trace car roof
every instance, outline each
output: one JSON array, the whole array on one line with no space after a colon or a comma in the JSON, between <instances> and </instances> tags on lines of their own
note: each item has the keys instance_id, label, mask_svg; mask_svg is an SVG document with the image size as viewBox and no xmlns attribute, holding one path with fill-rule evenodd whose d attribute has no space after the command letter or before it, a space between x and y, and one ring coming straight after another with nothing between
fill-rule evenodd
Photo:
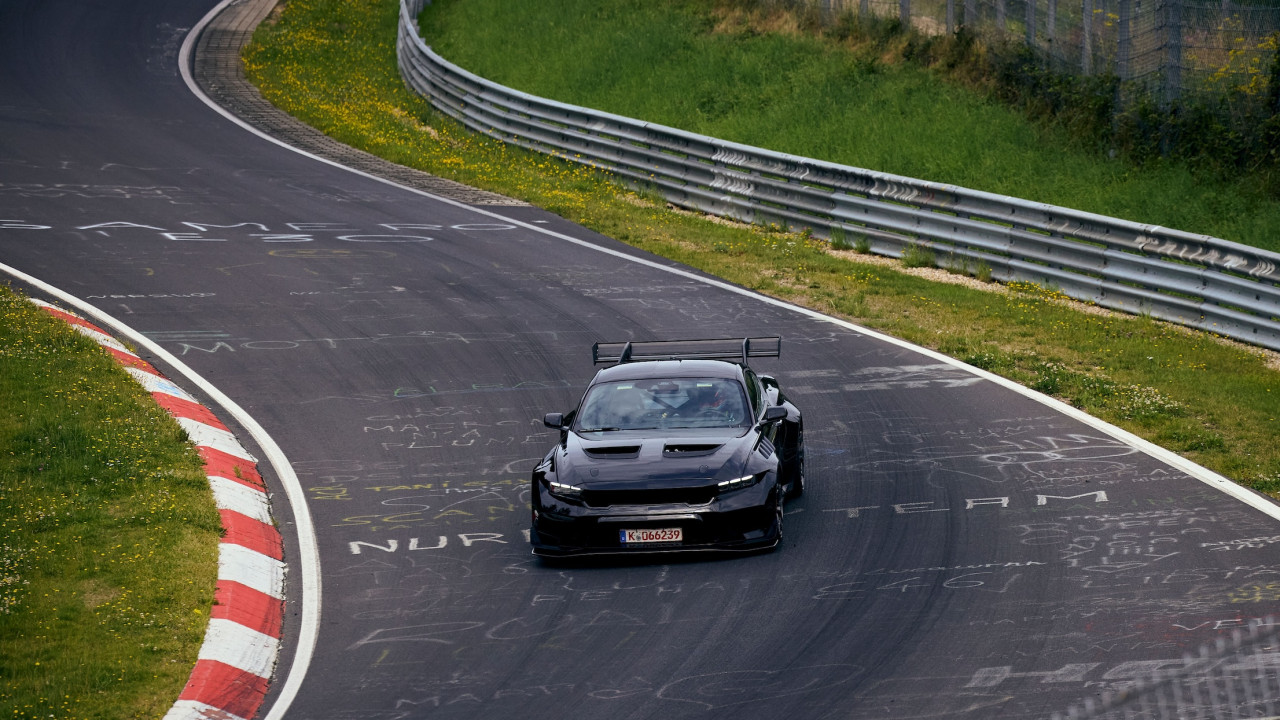
<instances>
[{"instance_id":1,"label":"car roof","mask_svg":"<svg viewBox=\"0 0 1280 720\"><path fill-rule=\"evenodd\" d=\"M743 375L742 367L735 363L716 360L661 360L624 363L599 370L592 384L625 380L672 377L695 377L741 379Z\"/></svg>"}]
</instances>

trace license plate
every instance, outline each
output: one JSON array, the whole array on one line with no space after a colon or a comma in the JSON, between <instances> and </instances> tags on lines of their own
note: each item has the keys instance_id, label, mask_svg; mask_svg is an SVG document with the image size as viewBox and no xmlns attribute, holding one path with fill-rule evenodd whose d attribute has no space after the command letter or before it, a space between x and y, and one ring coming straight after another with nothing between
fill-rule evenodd
<instances>
[{"instance_id":1,"label":"license plate","mask_svg":"<svg viewBox=\"0 0 1280 720\"><path fill-rule=\"evenodd\" d=\"M680 543L683 539L682 528L661 528L659 529L629 529L619 530L620 542L624 545L634 545L654 543Z\"/></svg>"}]
</instances>

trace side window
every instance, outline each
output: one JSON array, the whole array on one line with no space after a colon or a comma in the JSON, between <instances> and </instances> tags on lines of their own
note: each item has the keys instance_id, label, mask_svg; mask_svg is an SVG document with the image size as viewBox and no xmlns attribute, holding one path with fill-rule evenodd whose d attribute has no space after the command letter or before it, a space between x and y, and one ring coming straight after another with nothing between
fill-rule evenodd
<instances>
[{"instance_id":1,"label":"side window","mask_svg":"<svg viewBox=\"0 0 1280 720\"><path fill-rule=\"evenodd\" d=\"M744 368L744 378L753 416L758 416L761 411L762 397L761 398L760 384L755 373L748 368Z\"/></svg>"}]
</instances>

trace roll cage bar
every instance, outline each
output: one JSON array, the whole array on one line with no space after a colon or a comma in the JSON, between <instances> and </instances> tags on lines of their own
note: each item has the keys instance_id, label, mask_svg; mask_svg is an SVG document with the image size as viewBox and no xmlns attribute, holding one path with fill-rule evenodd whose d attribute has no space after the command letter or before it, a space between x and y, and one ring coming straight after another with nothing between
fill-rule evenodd
<instances>
[{"instance_id":1,"label":"roll cage bar","mask_svg":"<svg viewBox=\"0 0 1280 720\"><path fill-rule=\"evenodd\" d=\"M767 337L652 341L597 342L593 346L593 364L610 363L620 364L643 361L711 359L716 360L730 360L747 367L750 357L780 357L780 336Z\"/></svg>"}]
</instances>

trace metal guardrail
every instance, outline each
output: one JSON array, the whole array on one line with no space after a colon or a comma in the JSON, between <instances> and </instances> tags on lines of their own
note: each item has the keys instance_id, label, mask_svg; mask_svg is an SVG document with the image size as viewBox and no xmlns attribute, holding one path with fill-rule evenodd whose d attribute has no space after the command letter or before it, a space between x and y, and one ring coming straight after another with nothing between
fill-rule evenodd
<instances>
[{"instance_id":1,"label":"metal guardrail","mask_svg":"<svg viewBox=\"0 0 1280 720\"><path fill-rule=\"evenodd\" d=\"M871 252L898 258L912 244L932 250L945 263L989 266L995 280L1033 282L1101 306L1181 324L1280 351L1280 255L1228 241L949 185L923 181L769 151L533 96L490 82L449 63L427 47L417 33L415 20L426 0L401 0L398 46L399 66L405 81L438 109L471 129L515 145L604 169L631 185L653 188L675 205L750 223L777 223L798 231L808 227L816 238L865 238Z\"/></svg>"}]
</instances>

